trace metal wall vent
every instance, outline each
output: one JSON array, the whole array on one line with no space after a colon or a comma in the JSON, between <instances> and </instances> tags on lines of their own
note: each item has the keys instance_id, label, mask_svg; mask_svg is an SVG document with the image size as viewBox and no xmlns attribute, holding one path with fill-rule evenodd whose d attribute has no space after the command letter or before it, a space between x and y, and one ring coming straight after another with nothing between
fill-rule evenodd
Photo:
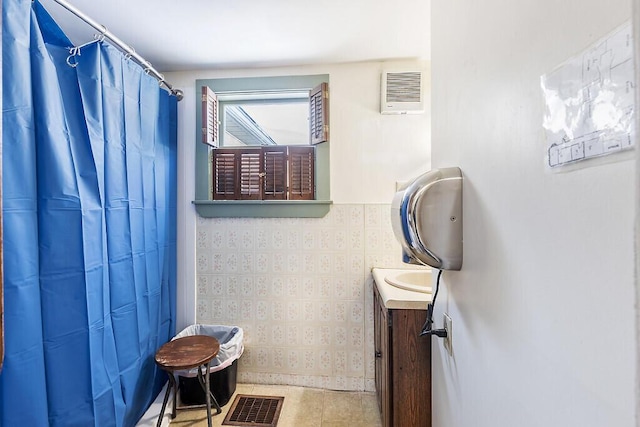
<instances>
[{"instance_id":1,"label":"metal wall vent","mask_svg":"<svg viewBox=\"0 0 640 427\"><path fill-rule=\"evenodd\" d=\"M259 396L238 394L235 399L222 424L223 425L253 427L276 427L283 403L285 397L277 396Z\"/></svg>"},{"instance_id":2,"label":"metal wall vent","mask_svg":"<svg viewBox=\"0 0 640 427\"><path fill-rule=\"evenodd\" d=\"M423 73L419 71L394 72L386 71L382 73L381 110L381 114L395 114L418 113L424 112L423 79Z\"/></svg>"}]
</instances>

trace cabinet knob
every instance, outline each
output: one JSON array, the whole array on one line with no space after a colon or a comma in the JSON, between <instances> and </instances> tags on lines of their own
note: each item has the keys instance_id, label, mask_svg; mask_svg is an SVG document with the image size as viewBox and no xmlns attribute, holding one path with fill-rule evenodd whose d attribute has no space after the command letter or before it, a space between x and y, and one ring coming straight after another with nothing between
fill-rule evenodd
<instances>
[{"instance_id":1,"label":"cabinet knob","mask_svg":"<svg viewBox=\"0 0 640 427\"><path fill-rule=\"evenodd\" d=\"M381 358L382 357L382 353L380 351L376 351L375 353L375 357L377 358Z\"/></svg>"}]
</instances>

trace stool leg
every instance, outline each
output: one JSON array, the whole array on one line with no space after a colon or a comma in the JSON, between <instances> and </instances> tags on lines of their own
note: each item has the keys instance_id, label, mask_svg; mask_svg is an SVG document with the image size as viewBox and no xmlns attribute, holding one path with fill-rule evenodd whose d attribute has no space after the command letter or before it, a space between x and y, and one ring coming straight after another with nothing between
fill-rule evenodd
<instances>
[{"instance_id":1,"label":"stool leg","mask_svg":"<svg viewBox=\"0 0 640 427\"><path fill-rule=\"evenodd\" d=\"M177 413L176 407L177 405L178 389L178 385L175 379L174 373L170 373L169 378L170 383L172 387L174 394L173 405L172 403L173 408L172 415L172 419L176 417Z\"/></svg>"},{"instance_id":2,"label":"stool leg","mask_svg":"<svg viewBox=\"0 0 640 427\"><path fill-rule=\"evenodd\" d=\"M216 415L221 413L223 411L222 410L215 397L211 392L209 387L206 384L200 369L198 369L198 375L197 377L201 386L205 392L205 393L208 391L210 398L212 403L216 409ZM208 371L209 368L207 368L207 378L209 378Z\"/></svg>"},{"instance_id":3,"label":"stool leg","mask_svg":"<svg viewBox=\"0 0 640 427\"><path fill-rule=\"evenodd\" d=\"M207 411L208 427L212 427L211 412L211 405L210 386L210 382L209 363L208 363L204 366L206 367L205 374L205 383L206 387L205 389L206 399Z\"/></svg>"},{"instance_id":4,"label":"stool leg","mask_svg":"<svg viewBox=\"0 0 640 427\"><path fill-rule=\"evenodd\" d=\"M175 379L173 379L173 375L171 372L167 372L169 376L173 381L170 380L168 384L167 383L167 387L160 414L158 419L157 426L157 427L161 427L162 421L170 393L173 388L173 383L175 383ZM174 417L175 415L175 405L174 407ZM174 398L174 403L175 401L175 396Z\"/></svg>"}]
</instances>

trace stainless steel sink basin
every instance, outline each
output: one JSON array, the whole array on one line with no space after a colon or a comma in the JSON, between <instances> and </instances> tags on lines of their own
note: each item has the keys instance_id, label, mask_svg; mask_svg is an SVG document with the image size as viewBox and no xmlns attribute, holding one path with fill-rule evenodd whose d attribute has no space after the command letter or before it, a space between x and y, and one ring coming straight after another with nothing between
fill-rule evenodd
<instances>
[{"instance_id":1,"label":"stainless steel sink basin","mask_svg":"<svg viewBox=\"0 0 640 427\"><path fill-rule=\"evenodd\" d=\"M385 277L385 282L391 285L399 288L416 292L428 293L432 293L432 278L430 270L425 270L421 271L400 271L391 273Z\"/></svg>"}]
</instances>

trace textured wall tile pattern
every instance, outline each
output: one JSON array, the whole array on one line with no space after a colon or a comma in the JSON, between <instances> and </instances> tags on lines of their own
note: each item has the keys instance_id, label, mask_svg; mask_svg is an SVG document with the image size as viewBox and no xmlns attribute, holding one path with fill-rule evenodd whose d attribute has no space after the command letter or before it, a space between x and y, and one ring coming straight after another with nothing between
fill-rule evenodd
<instances>
[{"instance_id":1,"label":"textured wall tile pattern","mask_svg":"<svg viewBox=\"0 0 640 427\"><path fill-rule=\"evenodd\" d=\"M374 390L373 307L373 279L370 272L373 267L402 267L401 250L392 233L389 216L390 205L333 205L326 217L318 219L290 218L199 218L197 226L197 323L236 325L242 327L245 333L245 352L240 361L239 382L298 385L343 390Z\"/></svg>"}]
</instances>

